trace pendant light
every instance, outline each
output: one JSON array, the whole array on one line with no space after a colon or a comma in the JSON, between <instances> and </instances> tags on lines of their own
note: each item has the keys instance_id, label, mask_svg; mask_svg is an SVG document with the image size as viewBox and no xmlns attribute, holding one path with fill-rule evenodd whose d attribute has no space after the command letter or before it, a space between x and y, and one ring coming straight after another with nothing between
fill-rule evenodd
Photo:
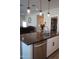
<instances>
[{"instance_id":1,"label":"pendant light","mask_svg":"<svg viewBox=\"0 0 79 59\"><path fill-rule=\"evenodd\" d=\"M42 16L42 1L40 0L40 6L39 15Z\"/></svg>"},{"instance_id":2,"label":"pendant light","mask_svg":"<svg viewBox=\"0 0 79 59\"><path fill-rule=\"evenodd\" d=\"M50 1L52 0L48 0L48 12L47 16L49 17L50 15L50 11L49 13L50 7Z\"/></svg>"},{"instance_id":3,"label":"pendant light","mask_svg":"<svg viewBox=\"0 0 79 59\"><path fill-rule=\"evenodd\" d=\"M42 16L42 10L40 10L39 15Z\"/></svg>"},{"instance_id":4,"label":"pendant light","mask_svg":"<svg viewBox=\"0 0 79 59\"><path fill-rule=\"evenodd\" d=\"M49 11L47 15L49 18L50 14Z\"/></svg>"},{"instance_id":5,"label":"pendant light","mask_svg":"<svg viewBox=\"0 0 79 59\"><path fill-rule=\"evenodd\" d=\"M29 2L30 4L29 0L28 1L27 13L30 14L30 11Z\"/></svg>"}]
</instances>

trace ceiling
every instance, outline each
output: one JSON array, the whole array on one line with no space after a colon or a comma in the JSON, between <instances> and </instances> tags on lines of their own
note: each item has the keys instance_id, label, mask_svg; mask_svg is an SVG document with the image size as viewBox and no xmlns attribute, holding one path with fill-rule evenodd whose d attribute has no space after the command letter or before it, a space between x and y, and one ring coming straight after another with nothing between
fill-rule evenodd
<instances>
[{"instance_id":1,"label":"ceiling","mask_svg":"<svg viewBox=\"0 0 79 59\"><path fill-rule=\"evenodd\" d=\"M30 3L31 13L35 13L39 11L40 7L40 0L30 0ZM27 12L26 12L28 5L28 0L20 0L20 15L27 15ZM51 0L50 4L50 8L53 9L54 8L58 8L59 6L59 0ZM48 0L41 0L42 2L42 9L43 11L48 10Z\"/></svg>"}]
</instances>

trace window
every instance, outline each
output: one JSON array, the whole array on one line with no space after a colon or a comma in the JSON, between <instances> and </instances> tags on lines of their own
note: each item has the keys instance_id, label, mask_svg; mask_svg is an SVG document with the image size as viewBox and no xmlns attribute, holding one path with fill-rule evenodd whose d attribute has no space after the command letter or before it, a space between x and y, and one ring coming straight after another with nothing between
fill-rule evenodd
<instances>
[{"instance_id":1,"label":"window","mask_svg":"<svg viewBox=\"0 0 79 59\"><path fill-rule=\"evenodd\" d=\"M25 21L22 22L22 27L27 27L27 22Z\"/></svg>"}]
</instances>

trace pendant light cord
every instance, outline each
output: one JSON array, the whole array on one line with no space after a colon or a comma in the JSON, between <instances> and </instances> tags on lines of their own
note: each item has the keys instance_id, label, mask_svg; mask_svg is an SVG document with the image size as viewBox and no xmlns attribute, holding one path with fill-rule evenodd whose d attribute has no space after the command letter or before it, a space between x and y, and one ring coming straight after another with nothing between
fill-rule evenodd
<instances>
[{"instance_id":1,"label":"pendant light cord","mask_svg":"<svg viewBox=\"0 0 79 59\"><path fill-rule=\"evenodd\" d=\"M42 10L42 1L40 0L40 10Z\"/></svg>"},{"instance_id":2,"label":"pendant light cord","mask_svg":"<svg viewBox=\"0 0 79 59\"><path fill-rule=\"evenodd\" d=\"M48 11L49 13L50 5L50 1L48 1Z\"/></svg>"},{"instance_id":3,"label":"pendant light cord","mask_svg":"<svg viewBox=\"0 0 79 59\"><path fill-rule=\"evenodd\" d=\"M29 0L28 1L28 8L29 6Z\"/></svg>"},{"instance_id":4,"label":"pendant light cord","mask_svg":"<svg viewBox=\"0 0 79 59\"><path fill-rule=\"evenodd\" d=\"M50 9L50 1L52 0L48 0L48 13Z\"/></svg>"}]
</instances>

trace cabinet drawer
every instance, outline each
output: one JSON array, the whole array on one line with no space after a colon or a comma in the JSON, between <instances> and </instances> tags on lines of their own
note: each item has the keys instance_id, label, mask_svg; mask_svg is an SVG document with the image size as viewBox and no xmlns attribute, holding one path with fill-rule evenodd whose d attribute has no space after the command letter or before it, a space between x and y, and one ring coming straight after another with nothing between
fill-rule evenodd
<instances>
[{"instance_id":1,"label":"cabinet drawer","mask_svg":"<svg viewBox=\"0 0 79 59\"><path fill-rule=\"evenodd\" d=\"M55 41L54 43L53 39L48 39L47 44L47 57L53 53L54 51L55 45Z\"/></svg>"},{"instance_id":2,"label":"cabinet drawer","mask_svg":"<svg viewBox=\"0 0 79 59\"><path fill-rule=\"evenodd\" d=\"M47 44L53 42L53 38L51 38L47 40Z\"/></svg>"},{"instance_id":3,"label":"cabinet drawer","mask_svg":"<svg viewBox=\"0 0 79 59\"><path fill-rule=\"evenodd\" d=\"M55 36L55 37L52 38L54 39L59 39L59 36Z\"/></svg>"},{"instance_id":4,"label":"cabinet drawer","mask_svg":"<svg viewBox=\"0 0 79 59\"><path fill-rule=\"evenodd\" d=\"M51 38L47 40L47 57L53 53L57 48L58 50L59 44L59 40L58 36Z\"/></svg>"}]
</instances>

